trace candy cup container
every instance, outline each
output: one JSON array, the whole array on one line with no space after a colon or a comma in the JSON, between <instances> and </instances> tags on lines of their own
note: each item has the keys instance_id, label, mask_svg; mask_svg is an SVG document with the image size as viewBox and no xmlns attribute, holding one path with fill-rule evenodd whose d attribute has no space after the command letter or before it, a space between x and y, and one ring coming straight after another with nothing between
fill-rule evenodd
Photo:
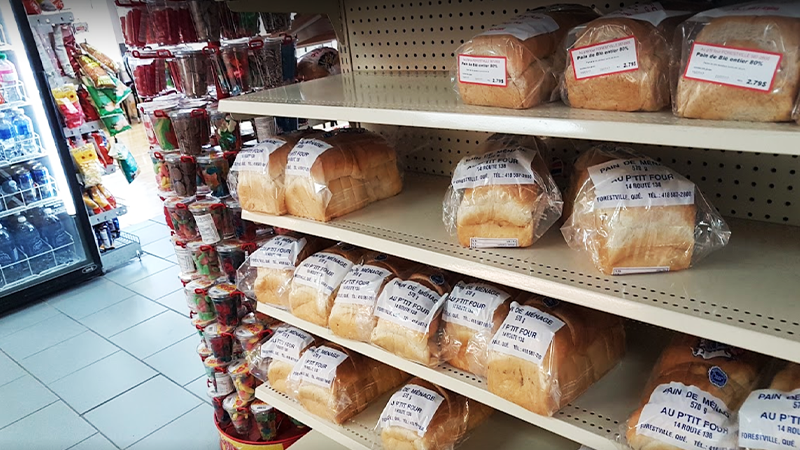
<instances>
[{"instance_id":1,"label":"candy cup container","mask_svg":"<svg viewBox=\"0 0 800 450\"><path fill-rule=\"evenodd\" d=\"M180 109L174 110L169 113L169 117L172 123L181 153L194 156L201 154L204 145L208 144L210 139L210 127L209 118L207 112L203 109Z\"/></svg>"},{"instance_id":2,"label":"candy cup container","mask_svg":"<svg viewBox=\"0 0 800 450\"><path fill-rule=\"evenodd\" d=\"M248 403L252 402L255 398L255 389L257 385L256 379L251 374L246 360L241 359L233 362L228 366L228 372L232 380L238 396L243 402Z\"/></svg>"},{"instance_id":3,"label":"candy cup container","mask_svg":"<svg viewBox=\"0 0 800 450\"><path fill-rule=\"evenodd\" d=\"M189 206L189 210L194 216L200 232L203 242L207 244L213 244L219 242L225 236L226 220L225 206L217 197L198 195L196 200L193 204Z\"/></svg>"},{"instance_id":4,"label":"candy cup container","mask_svg":"<svg viewBox=\"0 0 800 450\"><path fill-rule=\"evenodd\" d=\"M197 272L191 252L188 248L187 245L189 241L183 240L173 235L172 240L177 262L181 271L180 273L183 274L189 275L190 279L200 276Z\"/></svg>"},{"instance_id":5,"label":"candy cup container","mask_svg":"<svg viewBox=\"0 0 800 450\"><path fill-rule=\"evenodd\" d=\"M205 361L209 356L210 358L213 354L205 341L206 340L201 340L196 348L196 350L201 359L201 361Z\"/></svg>"},{"instance_id":6,"label":"candy cup container","mask_svg":"<svg viewBox=\"0 0 800 450\"><path fill-rule=\"evenodd\" d=\"M186 295L187 303L191 311L195 312L200 321L211 321L215 319L217 315L212 301L208 294L208 290L214 285L213 281L201 278L192 281L183 288Z\"/></svg>"},{"instance_id":7,"label":"candy cup container","mask_svg":"<svg viewBox=\"0 0 800 450\"><path fill-rule=\"evenodd\" d=\"M196 160L193 156L171 153L163 155L169 171L170 180L173 190L177 195L182 197L195 195L197 191L197 164Z\"/></svg>"},{"instance_id":8,"label":"candy cup container","mask_svg":"<svg viewBox=\"0 0 800 450\"><path fill-rule=\"evenodd\" d=\"M228 43L223 45L220 50L224 70L224 74L230 87L230 91L231 95L237 95L250 90L249 79L250 79L249 68L248 49L249 47L247 42L237 42L235 43Z\"/></svg>"},{"instance_id":9,"label":"candy cup container","mask_svg":"<svg viewBox=\"0 0 800 450\"><path fill-rule=\"evenodd\" d=\"M232 199L226 202L228 216L233 229L234 234L237 239L245 241L254 241L257 237L258 224L242 218L242 209L239 203Z\"/></svg>"},{"instance_id":10,"label":"candy cup container","mask_svg":"<svg viewBox=\"0 0 800 450\"><path fill-rule=\"evenodd\" d=\"M213 107L209 112L211 124L214 130L214 136L222 151L226 152L231 151L240 151L242 147L242 139L239 124L229 113L223 112Z\"/></svg>"},{"instance_id":11,"label":"candy cup container","mask_svg":"<svg viewBox=\"0 0 800 450\"><path fill-rule=\"evenodd\" d=\"M198 239L200 236L194 217L188 208L196 199L193 197L170 197L164 203L174 231L179 238L185 240L191 240Z\"/></svg>"},{"instance_id":12,"label":"candy cup container","mask_svg":"<svg viewBox=\"0 0 800 450\"><path fill-rule=\"evenodd\" d=\"M225 327L218 322L208 324L204 329L204 337L215 358L219 364L232 362L233 348L233 344L232 335L227 331L231 328Z\"/></svg>"},{"instance_id":13,"label":"candy cup container","mask_svg":"<svg viewBox=\"0 0 800 450\"><path fill-rule=\"evenodd\" d=\"M138 95L143 98L155 97L167 88L167 79L164 60L160 59L154 59L130 57L128 61L131 68L133 79L135 83Z\"/></svg>"},{"instance_id":14,"label":"candy cup container","mask_svg":"<svg viewBox=\"0 0 800 450\"><path fill-rule=\"evenodd\" d=\"M260 433L262 440L267 441L271 441L275 439L277 435L277 411L271 406L259 400L255 400L250 406L250 409Z\"/></svg>"},{"instance_id":15,"label":"candy cup container","mask_svg":"<svg viewBox=\"0 0 800 450\"><path fill-rule=\"evenodd\" d=\"M207 95L210 82L209 73L209 63L208 56L201 50L183 50L175 53L173 58L168 62L173 81L177 90L190 98L203 98Z\"/></svg>"},{"instance_id":16,"label":"candy cup container","mask_svg":"<svg viewBox=\"0 0 800 450\"><path fill-rule=\"evenodd\" d=\"M208 379L207 384L220 393L235 393L235 389L232 381L227 371L230 362L223 362L213 356L211 356L206 358L203 362Z\"/></svg>"},{"instance_id":17,"label":"candy cup container","mask_svg":"<svg viewBox=\"0 0 800 450\"><path fill-rule=\"evenodd\" d=\"M183 287L184 287L191 282L194 281L194 274L190 274L180 273L179 278L181 282Z\"/></svg>"},{"instance_id":18,"label":"candy cup container","mask_svg":"<svg viewBox=\"0 0 800 450\"><path fill-rule=\"evenodd\" d=\"M214 409L214 414L217 421L221 427L227 426L230 422L230 417L229 415L223 406L223 401L231 392L227 392L221 393L216 391L213 385L209 385L207 394L211 400L212 405Z\"/></svg>"},{"instance_id":19,"label":"candy cup container","mask_svg":"<svg viewBox=\"0 0 800 450\"><path fill-rule=\"evenodd\" d=\"M208 293L210 297L217 314L218 323L223 326L230 327L236 327L239 323L238 306L239 308L239 293L234 284L226 283L221 283L209 289Z\"/></svg>"},{"instance_id":20,"label":"candy cup container","mask_svg":"<svg viewBox=\"0 0 800 450\"><path fill-rule=\"evenodd\" d=\"M190 251L198 274L213 279L217 278L222 275L218 254L214 245L204 243L200 241L187 242L187 248Z\"/></svg>"},{"instance_id":21,"label":"candy cup container","mask_svg":"<svg viewBox=\"0 0 800 450\"><path fill-rule=\"evenodd\" d=\"M270 88L278 86L283 83L283 78L281 58L281 39L256 38L249 41L250 51L250 60L249 64L250 72L250 84L252 89Z\"/></svg>"},{"instance_id":22,"label":"candy cup container","mask_svg":"<svg viewBox=\"0 0 800 450\"><path fill-rule=\"evenodd\" d=\"M262 338L270 332L263 324L257 322L245 324L244 323L235 329L234 334L235 338L240 342L244 351L248 353L256 349Z\"/></svg>"},{"instance_id":23,"label":"candy cup container","mask_svg":"<svg viewBox=\"0 0 800 450\"><path fill-rule=\"evenodd\" d=\"M238 395L234 393L225 398L222 405L229 415L236 431L240 436L245 437L249 435L252 426L251 423L251 414L249 408L249 403L242 402Z\"/></svg>"},{"instance_id":24,"label":"candy cup container","mask_svg":"<svg viewBox=\"0 0 800 450\"><path fill-rule=\"evenodd\" d=\"M220 260L222 269L225 273L229 282L231 283L235 283L237 270L243 264L246 257L242 244L236 241L223 241L217 245L217 250Z\"/></svg>"},{"instance_id":25,"label":"candy cup container","mask_svg":"<svg viewBox=\"0 0 800 450\"><path fill-rule=\"evenodd\" d=\"M150 119L153 131L159 146L166 151L175 150L179 149L177 139L173 125L169 117L169 112L175 108L166 107L166 108L153 110L150 114Z\"/></svg>"},{"instance_id":26,"label":"candy cup container","mask_svg":"<svg viewBox=\"0 0 800 450\"><path fill-rule=\"evenodd\" d=\"M169 170L164 157L163 153L154 149L150 149L150 155L151 161L153 165L154 173L157 184L158 190L162 192L168 192L172 191L171 180L169 174Z\"/></svg>"},{"instance_id":27,"label":"candy cup container","mask_svg":"<svg viewBox=\"0 0 800 450\"><path fill-rule=\"evenodd\" d=\"M229 170L228 160L220 153L216 152L211 154L197 157L199 182L201 179L203 183L210 191L211 195L218 197L227 197L229 194L227 182L227 178Z\"/></svg>"}]
</instances>

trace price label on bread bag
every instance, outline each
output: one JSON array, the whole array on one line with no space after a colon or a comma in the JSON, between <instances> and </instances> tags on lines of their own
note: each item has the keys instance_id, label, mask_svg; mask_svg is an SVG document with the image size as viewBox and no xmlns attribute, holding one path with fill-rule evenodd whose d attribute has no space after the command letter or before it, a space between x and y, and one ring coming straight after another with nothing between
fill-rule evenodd
<instances>
[{"instance_id":1,"label":"price label on bread bag","mask_svg":"<svg viewBox=\"0 0 800 450\"><path fill-rule=\"evenodd\" d=\"M276 150L287 143L280 139L270 138L257 144L255 147L243 149L236 157L233 166L229 169L232 171L244 171L265 172L267 166L269 161L269 155Z\"/></svg>"},{"instance_id":2,"label":"price label on bread bag","mask_svg":"<svg viewBox=\"0 0 800 450\"><path fill-rule=\"evenodd\" d=\"M250 257L250 265L254 267L258 267L282 270L294 270L297 258L300 253L306 244L306 239L302 238L298 239L290 236L276 236L269 241L263 246L255 251Z\"/></svg>"},{"instance_id":3,"label":"price label on bread bag","mask_svg":"<svg viewBox=\"0 0 800 450\"><path fill-rule=\"evenodd\" d=\"M302 364L298 363L296 368L299 368L299 377L300 379L325 388L330 388L336 376L336 371L339 365L347 359L348 355L341 351L326 346L322 346L306 352L308 356L303 358Z\"/></svg>"},{"instance_id":4,"label":"price label on bread bag","mask_svg":"<svg viewBox=\"0 0 800 450\"><path fill-rule=\"evenodd\" d=\"M510 21L501 25L495 26L481 33L480 35L511 35L520 40L524 41L533 37L553 32L559 29L558 23L550 16L532 11L530 11L515 17Z\"/></svg>"},{"instance_id":5,"label":"price label on bread bag","mask_svg":"<svg viewBox=\"0 0 800 450\"><path fill-rule=\"evenodd\" d=\"M531 166L535 153L520 147L515 147L496 151L481 155L466 157L459 162L454 172L451 184L454 189L464 189L482 186L535 184L535 174Z\"/></svg>"},{"instance_id":6,"label":"price label on bread bag","mask_svg":"<svg viewBox=\"0 0 800 450\"><path fill-rule=\"evenodd\" d=\"M293 327L279 328L270 339L261 346L261 357L264 358L279 360L293 365L299 361L302 350L313 342L313 337L304 331Z\"/></svg>"},{"instance_id":7,"label":"price label on bread bag","mask_svg":"<svg viewBox=\"0 0 800 450\"><path fill-rule=\"evenodd\" d=\"M606 209L624 207L645 207L687 205L694 205L694 197L695 187L693 183L652 159L639 158L637 159L620 159L589 167L588 172L594 186L596 196L595 207L601 209Z\"/></svg>"},{"instance_id":8,"label":"price label on bread bag","mask_svg":"<svg viewBox=\"0 0 800 450\"><path fill-rule=\"evenodd\" d=\"M286 176L308 176L313 165L317 158L324 152L332 147L330 144L316 139L301 139L290 152L287 159Z\"/></svg>"},{"instance_id":9,"label":"price label on bread bag","mask_svg":"<svg viewBox=\"0 0 800 450\"><path fill-rule=\"evenodd\" d=\"M331 295L338 287L350 269L354 265L351 261L339 255L324 252L320 252L313 255L304 260L296 269L294 275L294 282L320 290L326 295Z\"/></svg>"},{"instance_id":10,"label":"price label on bread bag","mask_svg":"<svg viewBox=\"0 0 800 450\"><path fill-rule=\"evenodd\" d=\"M392 395L389 402L381 413L380 420L381 427L398 426L416 432L421 438L425 433L436 412L444 399L439 393L414 384L408 384Z\"/></svg>"},{"instance_id":11,"label":"price label on bread bag","mask_svg":"<svg viewBox=\"0 0 800 450\"><path fill-rule=\"evenodd\" d=\"M447 322L467 327L479 332L493 329L493 318L495 309L511 296L503 291L484 283L471 283L467 284L462 281L457 284L449 295L443 311L443 319Z\"/></svg>"},{"instance_id":12,"label":"price label on bread bag","mask_svg":"<svg viewBox=\"0 0 800 450\"><path fill-rule=\"evenodd\" d=\"M576 80L581 80L639 70L638 62L637 43L635 37L628 37L569 50L574 74Z\"/></svg>"},{"instance_id":13,"label":"price label on bread bag","mask_svg":"<svg viewBox=\"0 0 800 450\"><path fill-rule=\"evenodd\" d=\"M385 319L417 332L426 333L431 322L443 304L447 295L441 296L436 292L414 281L406 281L395 279L386 285L376 304L375 315L380 318Z\"/></svg>"},{"instance_id":14,"label":"price label on bread bag","mask_svg":"<svg viewBox=\"0 0 800 450\"><path fill-rule=\"evenodd\" d=\"M683 78L699 81L720 84L765 92L770 92L783 55L779 53L734 48L695 42L692 47Z\"/></svg>"},{"instance_id":15,"label":"price label on bread bag","mask_svg":"<svg viewBox=\"0 0 800 450\"><path fill-rule=\"evenodd\" d=\"M508 315L503 323L494 336L488 350L498 352L530 361L541 366L545 355L557 331L565 325L563 321L532 306L520 305L513 301Z\"/></svg>"},{"instance_id":16,"label":"price label on bread bag","mask_svg":"<svg viewBox=\"0 0 800 450\"><path fill-rule=\"evenodd\" d=\"M370 265L356 265L347 274L341 284L337 294L336 303L370 306L374 305L381 287L386 279L391 275L391 272L383 268Z\"/></svg>"},{"instance_id":17,"label":"price label on bread bag","mask_svg":"<svg viewBox=\"0 0 800 450\"><path fill-rule=\"evenodd\" d=\"M460 54L458 56L458 74L460 83L505 87L507 86L506 69L507 62L506 57L482 56L475 56Z\"/></svg>"},{"instance_id":18,"label":"price label on bread bag","mask_svg":"<svg viewBox=\"0 0 800 450\"><path fill-rule=\"evenodd\" d=\"M644 407L636 425L637 434L647 436L661 442L686 450L736 450L737 429L735 420L732 420L732 413L720 399L694 386L688 386L678 382L659 385L652 393L648 402Z\"/></svg>"},{"instance_id":19,"label":"price label on bread bag","mask_svg":"<svg viewBox=\"0 0 800 450\"><path fill-rule=\"evenodd\" d=\"M789 392L765 389L752 392L739 411L739 446L743 448L754 448L770 450L800 449L800 389Z\"/></svg>"}]
</instances>

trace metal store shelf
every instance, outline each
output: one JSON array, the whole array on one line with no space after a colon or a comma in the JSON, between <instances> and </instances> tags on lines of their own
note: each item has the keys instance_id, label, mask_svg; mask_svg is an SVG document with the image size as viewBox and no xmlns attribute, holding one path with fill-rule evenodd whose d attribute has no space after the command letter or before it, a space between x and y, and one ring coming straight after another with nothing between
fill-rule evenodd
<instances>
[{"instance_id":1,"label":"metal store shelf","mask_svg":"<svg viewBox=\"0 0 800 450\"><path fill-rule=\"evenodd\" d=\"M90 224L93 226L108 221L112 219L127 214L127 207L124 205L118 204L117 208L94 215L89 217Z\"/></svg>"},{"instance_id":2,"label":"metal store shelf","mask_svg":"<svg viewBox=\"0 0 800 450\"><path fill-rule=\"evenodd\" d=\"M99 121L91 121L85 123L79 127L75 128L70 128L64 127L64 133L67 138L77 137L90 132L99 130L103 127L103 122L98 120Z\"/></svg>"},{"instance_id":3,"label":"metal store shelf","mask_svg":"<svg viewBox=\"0 0 800 450\"><path fill-rule=\"evenodd\" d=\"M446 364L431 368L409 361L370 344L342 338L335 335L327 329L298 318L286 311L259 302L258 311L325 339L471 398L527 422L597 450L618 450L625 447L616 442L620 425L626 422L629 414L637 407L640 395L652 367L660 351L661 345L669 340L662 330L636 330L635 337L629 338L629 351L622 363L592 387L575 402L565 407L553 417L540 416L489 392L480 378ZM640 338L645 332L648 339Z\"/></svg>"},{"instance_id":4,"label":"metal store shelf","mask_svg":"<svg viewBox=\"0 0 800 450\"><path fill-rule=\"evenodd\" d=\"M375 400L365 410L343 425L336 425L307 412L299 403L263 384L256 391L256 397L324 435L328 438L352 450L378 450L382 448L380 436L375 430L375 426L385 405L391 397L391 393ZM489 448L499 450L536 449L561 450L576 450L579 446L567 440L533 427L526 426L518 420L500 413L495 413L484 423L472 431L469 437L458 449L463 450L484 450Z\"/></svg>"},{"instance_id":5,"label":"metal store shelf","mask_svg":"<svg viewBox=\"0 0 800 450\"><path fill-rule=\"evenodd\" d=\"M125 232L121 232L120 237L115 240L115 248L105 251L100 254L103 271L107 272L117 267L126 263L135 257L141 258L142 250L139 238L135 235Z\"/></svg>"},{"instance_id":6,"label":"metal store shelf","mask_svg":"<svg viewBox=\"0 0 800 450\"><path fill-rule=\"evenodd\" d=\"M670 111L654 113L621 113L572 109L558 102L527 110L515 110L469 106L459 101L446 72L424 72L410 73L379 71L375 72L353 72L250 94L220 101L220 110L240 114L288 116L406 126L506 133L689 147L757 152L765 152L765 143L769 142L768 153L799 155L800 151L800 128L795 124L765 124L744 122L707 121L675 118Z\"/></svg>"},{"instance_id":7,"label":"metal store shelf","mask_svg":"<svg viewBox=\"0 0 800 450\"><path fill-rule=\"evenodd\" d=\"M348 448L339 444L335 441L327 437L319 431L312 430L292 445L292 450L318 450L322 449L329 450L345 450Z\"/></svg>"},{"instance_id":8,"label":"metal store shelf","mask_svg":"<svg viewBox=\"0 0 800 450\"><path fill-rule=\"evenodd\" d=\"M732 239L728 247L711 255L692 269L675 273L613 277L601 274L592 264L587 254L569 249L556 225L530 249L470 249L461 247L454 238L448 235L442 223L442 200L450 178L408 173L406 178L404 191L398 196L378 202L329 223L323 223L287 216L279 217L245 211L243 215L246 219L309 234L350 243L439 267L671 329L727 343L800 363L800 304L797 300L800 284L796 271L800 260L800 237L792 227L744 220L730 220Z\"/></svg>"}]
</instances>

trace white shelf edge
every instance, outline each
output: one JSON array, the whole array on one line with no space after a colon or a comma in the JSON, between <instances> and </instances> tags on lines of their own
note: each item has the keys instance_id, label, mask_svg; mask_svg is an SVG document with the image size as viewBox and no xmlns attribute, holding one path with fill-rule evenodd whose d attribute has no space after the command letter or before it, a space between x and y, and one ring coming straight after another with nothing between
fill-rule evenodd
<instances>
[{"instance_id":1,"label":"white shelf edge","mask_svg":"<svg viewBox=\"0 0 800 450\"><path fill-rule=\"evenodd\" d=\"M296 442L292 444L292 450L318 450L322 449L329 450L346 450L347 447L341 445L337 442L323 434L315 430L311 430Z\"/></svg>"}]
</instances>

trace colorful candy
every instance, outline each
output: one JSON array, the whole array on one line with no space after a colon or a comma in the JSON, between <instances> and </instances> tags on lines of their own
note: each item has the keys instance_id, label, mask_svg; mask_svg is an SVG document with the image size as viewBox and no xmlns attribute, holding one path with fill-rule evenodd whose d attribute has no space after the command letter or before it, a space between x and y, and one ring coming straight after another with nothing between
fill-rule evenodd
<instances>
[{"instance_id":1,"label":"colorful candy","mask_svg":"<svg viewBox=\"0 0 800 450\"><path fill-rule=\"evenodd\" d=\"M218 197L227 197L229 193L227 182L229 167L228 159L224 158L223 153L211 153L211 154L197 157L198 171L198 183L207 186L210 191L211 195Z\"/></svg>"},{"instance_id":2,"label":"colorful candy","mask_svg":"<svg viewBox=\"0 0 800 450\"><path fill-rule=\"evenodd\" d=\"M173 229L178 237L185 240L193 240L199 238L200 234L195 221L194 217L187 207L194 202L195 197L189 197L183 198L177 197L173 197L166 200L164 204L170 219Z\"/></svg>"},{"instance_id":3,"label":"colorful candy","mask_svg":"<svg viewBox=\"0 0 800 450\"><path fill-rule=\"evenodd\" d=\"M231 364L228 368L228 372L232 380L238 396L244 402L248 403L255 399L255 390L257 383L255 378L250 374L246 360L238 360L231 363Z\"/></svg>"},{"instance_id":4,"label":"colorful candy","mask_svg":"<svg viewBox=\"0 0 800 450\"><path fill-rule=\"evenodd\" d=\"M250 408L260 433L261 437L264 441L269 441L274 440L277 435L277 411L271 406L259 400L255 400L250 406Z\"/></svg>"},{"instance_id":5,"label":"colorful candy","mask_svg":"<svg viewBox=\"0 0 800 450\"><path fill-rule=\"evenodd\" d=\"M248 353L256 349L262 338L270 332L263 324L255 322L257 323L251 323L243 324L236 328L234 332L234 335L241 344L244 351Z\"/></svg>"},{"instance_id":6,"label":"colorful candy","mask_svg":"<svg viewBox=\"0 0 800 450\"><path fill-rule=\"evenodd\" d=\"M234 241L224 241L217 245L217 252L219 256L223 272L227 275L229 282L234 283L236 282L236 274L238 269L244 262L246 255L243 247L249 245ZM256 250L252 244L252 251Z\"/></svg>"},{"instance_id":7,"label":"colorful candy","mask_svg":"<svg viewBox=\"0 0 800 450\"><path fill-rule=\"evenodd\" d=\"M213 286L213 281L202 278L189 282L184 288L189 309L195 313L202 322L214 320L217 316L216 311L208 294L208 290Z\"/></svg>"},{"instance_id":8,"label":"colorful candy","mask_svg":"<svg viewBox=\"0 0 800 450\"><path fill-rule=\"evenodd\" d=\"M248 402L244 402L234 393L225 398L223 405L224 409L228 412L235 429L239 435L244 437L248 436L251 429L251 415Z\"/></svg>"},{"instance_id":9,"label":"colorful candy","mask_svg":"<svg viewBox=\"0 0 800 450\"><path fill-rule=\"evenodd\" d=\"M219 323L211 323L204 328L204 336L207 344L211 350L213 355L215 365L210 366L216 371L216 368L223 365L227 368L227 364L233 360L233 342L231 334L228 332L229 328L221 326ZM207 358L206 363L207 373L209 370L209 364ZM209 375L210 379L213 375Z\"/></svg>"},{"instance_id":10,"label":"colorful candy","mask_svg":"<svg viewBox=\"0 0 800 450\"><path fill-rule=\"evenodd\" d=\"M218 255L214 245L206 244L200 241L187 242L187 248L191 253L196 269L199 275L205 276L213 279L223 275Z\"/></svg>"},{"instance_id":11,"label":"colorful candy","mask_svg":"<svg viewBox=\"0 0 800 450\"><path fill-rule=\"evenodd\" d=\"M236 327L239 323L239 316L238 312L239 304L239 298L240 294L235 285L227 283L221 283L209 289L208 294L212 302L217 315L218 322L221 326L230 327Z\"/></svg>"}]
</instances>

